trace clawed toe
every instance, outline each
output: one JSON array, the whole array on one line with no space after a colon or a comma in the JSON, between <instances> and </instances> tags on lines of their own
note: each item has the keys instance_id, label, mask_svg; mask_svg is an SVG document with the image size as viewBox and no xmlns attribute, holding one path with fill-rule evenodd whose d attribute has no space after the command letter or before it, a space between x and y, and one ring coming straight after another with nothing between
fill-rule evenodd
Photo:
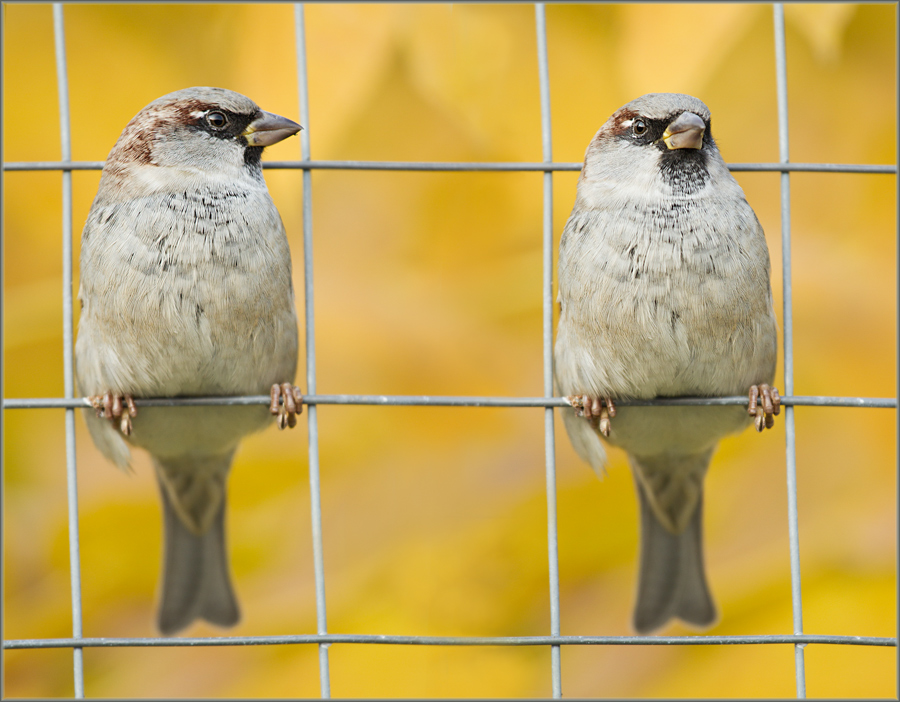
<instances>
[{"instance_id":1,"label":"clawed toe","mask_svg":"<svg viewBox=\"0 0 900 702\"><path fill-rule=\"evenodd\" d=\"M124 435L130 436L132 432L132 418L136 416L137 412L132 395L128 394L117 395L108 391L102 395L91 396L87 398L99 418L107 419L113 424L118 423L118 427Z\"/></svg>"},{"instance_id":2,"label":"clawed toe","mask_svg":"<svg viewBox=\"0 0 900 702\"><path fill-rule=\"evenodd\" d=\"M765 384L751 386L749 392L748 413L755 418L754 423L757 431L762 432L764 428L771 428L774 424L774 416L780 414L781 400L777 388Z\"/></svg>"},{"instance_id":3,"label":"clawed toe","mask_svg":"<svg viewBox=\"0 0 900 702\"><path fill-rule=\"evenodd\" d=\"M616 408L613 400L608 397L593 397L586 395L574 395L566 398L575 410L577 416L586 418L603 436L608 437L611 429L611 418L616 416Z\"/></svg>"},{"instance_id":4,"label":"clawed toe","mask_svg":"<svg viewBox=\"0 0 900 702\"><path fill-rule=\"evenodd\" d=\"M287 426L292 428L296 426L298 414L302 413L303 397L299 388L288 383L273 384L270 393L271 398L270 409L271 414L276 415L279 429L283 429Z\"/></svg>"}]
</instances>

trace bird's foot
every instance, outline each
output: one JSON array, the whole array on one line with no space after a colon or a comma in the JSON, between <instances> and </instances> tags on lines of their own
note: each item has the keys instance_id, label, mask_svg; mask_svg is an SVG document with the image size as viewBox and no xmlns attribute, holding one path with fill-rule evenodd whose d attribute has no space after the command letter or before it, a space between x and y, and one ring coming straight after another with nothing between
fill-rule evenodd
<instances>
[{"instance_id":1,"label":"bird's foot","mask_svg":"<svg viewBox=\"0 0 900 702\"><path fill-rule=\"evenodd\" d=\"M98 418L107 419L114 425L118 422L118 427L125 436L130 436L132 432L132 418L136 416L137 412L132 395L128 394L114 395L110 390L101 395L89 396L87 399L96 412Z\"/></svg>"},{"instance_id":2,"label":"bird's foot","mask_svg":"<svg viewBox=\"0 0 900 702\"><path fill-rule=\"evenodd\" d=\"M296 427L297 417L302 411L303 397L299 388L288 383L273 384L270 393L271 398L270 409L271 414L277 416L277 423L280 430L286 427Z\"/></svg>"},{"instance_id":3,"label":"bird's foot","mask_svg":"<svg viewBox=\"0 0 900 702\"><path fill-rule=\"evenodd\" d=\"M567 402L575 409L576 416L584 417L605 437L609 436L611 428L611 420L616 414L616 407L611 397L593 397L586 395L573 395L566 398Z\"/></svg>"},{"instance_id":4,"label":"bird's foot","mask_svg":"<svg viewBox=\"0 0 900 702\"><path fill-rule=\"evenodd\" d=\"M774 423L774 416L780 414L781 400L777 388L764 384L750 386L749 397L748 413L755 418L754 422L757 431L762 432L764 428L771 428Z\"/></svg>"}]
</instances>

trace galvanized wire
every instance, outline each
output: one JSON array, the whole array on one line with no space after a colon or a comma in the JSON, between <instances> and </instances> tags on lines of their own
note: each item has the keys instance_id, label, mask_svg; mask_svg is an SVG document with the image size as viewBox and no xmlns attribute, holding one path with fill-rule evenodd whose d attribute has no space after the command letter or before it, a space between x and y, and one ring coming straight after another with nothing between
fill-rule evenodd
<instances>
[{"instance_id":1,"label":"galvanized wire","mask_svg":"<svg viewBox=\"0 0 900 702\"><path fill-rule=\"evenodd\" d=\"M551 636L560 636L560 601L555 448L554 415L552 406L547 406L544 412L548 555ZM542 238L543 284L542 306L543 324L543 358L544 394L549 400L553 393L553 173L546 170L543 174L543 234ZM552 139L548 53L545 9L544 4L535 4L535 16L541 115L542 156L546 164L552 163ZM551 645L551 691L554 698L562 698L561 661L561 650L559 645Z\"/></svg>"},{"instance_id":2,"label":"galvanized wire","mask_svg":"<svg viewBox=\"0 0 900 702\"><path fill-rule=\"evenodd\" d=\"M895 647L898 641L894 638L829 635L796 635L676 636L508 636L482 637L476 636L454 637L399 635L335 634L319 635L294 635L260 636L180 637L176 638L142 637L128 638L38 639L11 640L4 642L4 648L17 650L67 648L76 645L86 648L140 647L210 647L259 645L360 644L447 646L517 646L626 645L643 646L676 645L720 645L819 644L882 647Z\"/></svg>"},{"instance_id":3,"label":"galvanized wire","mask_svg":"<svg viewBox=\"0 0 900 702\"><path fill-rule=\"evenodd\" d=\"M371 170L376 171L477 172L579 172L583 163L563 162L410 162L342 160L302 160L298 161L271 161L263 163L263 169L316 170ZM808 172L876 174L897 174L897 166L888 164L778 163L734 163L726 165L732 172ZM61 161L37 161L33 162L9 162L3 164L3 171L102 170L104 161L65 162Z\"/></svg>"},{"instance_id":4,"label":"galvanized wire","mask_svg":"<svg viewBox=\"0 0 900 702\"><path fill-rule=\"evenodd\" d=\"M803 631L801 580L799 545L796 463L796 443L794 407L786 406L784 421L786 441L786 469L789 545L793 623L794 635L801 635ZM784 392L792 395L794 382L792 294L790 172L782 172L781 177L782 270L783 278L783 306ZM775 50L776 58L776 82L779 147L779 160L783 165L789 162L788 99L787 90L787 66L783 4L777 3L773 8ZM804 644L797 644L795 648L795 670L797 698L806 698Z\"/></svg>"},{"instance_id":5,"label":"galvanized wire","mask_svg":"<svg viewBox=\"0 0 900 702\"><path fill-rule=\"evenodd\" d=\"M65 442L71 596L73 637L77 641L83 635L82 614L82 600L80 570L80 548L75 441L75 422L74 409L70 408L65 411ZM72 173L64 170L62 176L63 335L64 392L66 399L74 398L73 290L72 195ZM71 161L71 129L63 5L56 2L52 7L60 119L61 154L63 162ZM84 698L83 649L76 644L73 648L74 682L74 698Z\"/></svg>"},{"instance_id":6,"label":"galvanized wire","mask_svg":"<svg viewBox=\"0 0 900 702\"><path fill-rule=\"evenodd\" d=\"M66 445L73 628L73 638L4 640L3 649L73 648L76 697L84 697L83 648L307 644L319 646L321 697L330 697L328 646L335 643L443 646L549 646L551 650L551 685L554 698L562 696L561 647L569 645L730 645L783 644L794 646L798 697L805 697L804 647L809 644L897 646L896 638L817 635L803 635L797 510L794 406L897 408L897 398L793 396L793 335L790 248L790 172L897 174L897 165L789 163L785 38L782 5L774 6L774 24L779 135L779 163L729 164L734 172L780 172L784 299L784 392L789 533L794 621L794 635L654 637L560 636L560 609L553 409L567 406L566 398L552 397L553 247L552 173L580 171L582 163L553 163L546 23L544 4L534 6L541 110L542 161L538 163L494 163L355 161L311 160L308 131L301 132L301 161L266 162L263 168L303 170L303 226L306 363L309 440L309 469L317 623L317 633L282 636L183 638L84 638L82 634L77 488L74 435L74 409L91 406L87 399L74 396L72 312L72 171L101 170L103 161L71 162L69 106L62 4L53 5L61 128L61 161L3 163L3 171L61 171L63 176L63 269L65 398L4 398L2 409L65 408ZM544 408L549 583L551 631L550 636L480 637L392 636L361 634L327 634L317 410L319 404L337 405ZM316 387L311 174L315 170L421 171L426 172L543 172L543 319L544 396L534 398L368 395L317 395ZM308 129L310 121L303 4L294 5L301 124ZM268 395L194 398L144 398L135 400L137 407L270 404ZM661 398L645 401L620 401L619 405L747 405L747 396L714 398Z\"/></svg>"},{"instance_id":7,"label":"galvanized wire","mask_svg":"<svg viewBox=\"0 0 900 702\"><path fill-rule=\"evenodd\" d=\"M316 406L310 405L308 412L308 449L314 572L316 604L317 634L322 635L327 634L327 615L324 573L324 554L322 534L321 495L319 468L318 414ZM311 171L307 168L303 173L303 232L306 363L307 388L311 394L316 392L316 377L313 256L312 204L312 186ZM298 3L295 7L295 34L298 74L298 90L301 122L305 128L301 133L301 156L306 161L310 160L311 150L309 135L310 115L308 95L308 76L306 50L304 6ZM330 682L328 644L319 645L320 689L322 698L330 698Z\"/></svg>"},{"instance_id":8,"label":"galvanized wire","mask_svg":"<svg viewBox=\"0 0 900 702\"><path fill-rule=\"evenodd\" d=\"M329 394L331 395L303 395L303 402L308 405L436 406L445 407L567 407L571 406L565 397L436 396L423 395L417 396ZM174 398L134 398L135 407L255 405L270 405L270 395L254 395L248 396L186 397ZM781 406L848 407L897 409L897 398L842 397L830 396L781 396ZM685 397L657 398L650 400L616 400L616 406L721 406L748 405L748 395L719 397ZM3 400L3 409L87 408L92 406L88 398L8 398Z\"/></svg>"}]
</instances>

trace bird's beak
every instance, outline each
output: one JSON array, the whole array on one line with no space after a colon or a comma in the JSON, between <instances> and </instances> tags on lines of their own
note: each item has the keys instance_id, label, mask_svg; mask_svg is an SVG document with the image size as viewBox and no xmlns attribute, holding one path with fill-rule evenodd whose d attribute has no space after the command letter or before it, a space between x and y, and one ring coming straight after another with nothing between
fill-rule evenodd
<instances>
[{"instance_id":1,"label":"bird's beak","mask_svg":"<svg viewBox=\"0 0 900 702\"><path fill-rule=\"evenodd\" d=\"M276 143L300 131L303 127L291 120L262 110L259 116L250 123L242 134L250 146L265 147Z\"/></svg>"},{"instance_id":2,"label":"bird's beak","mask_svg":"<svg viewBox=\"0 0 900 702\"><path fill-rule=\"evenodd\" d=\"M685 112L670 123L663 134L662 139L670 150L686 148L701 149L703 145L703 138L705 130L705 123L699 116L691 112Z\"/></svg>"}]
</instances>

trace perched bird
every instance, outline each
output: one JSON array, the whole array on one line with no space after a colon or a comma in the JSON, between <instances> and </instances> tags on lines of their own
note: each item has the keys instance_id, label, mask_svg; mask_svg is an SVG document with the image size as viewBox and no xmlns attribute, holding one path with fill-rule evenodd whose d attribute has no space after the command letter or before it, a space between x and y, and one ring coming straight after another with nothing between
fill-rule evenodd
<instances>
[{"instance_id":1,"label":"perched bird","mask_svg":"<svg viewBox=\"0 0 900 702\"><path fill-rule=\"evenodd\" d=\"M162 634L173 635L199 618L220 626L235 625L241 614L232 588L225 539L226 480L240 438L265 427L275 413L280 427L295 425L303 399L294 385L298 340L289 248L281 218L268 192L261 170L262 149L300 131L300 124L262 110L249 98L221 88L195 87L171 93L151 102L128 123L109 155L82 236L79 297L82 307L75 350L77 385L95 409L86 411L87 426L96 445L106 457L124 469L130 462L129 444L146 449L152 457L162 497L165 538L164 572L157 624ZM134 398L251 395L271 393L271 406L135 407Z\"/></svg>"},{"instance_id":2,"label":"perched bird","mask_svg":"<svg viewBox=\"0 0 900 702\"><path fill-rule=\"evenodd\" d=\"M639 633L653 632L675 617L698 628L712 625L718 616L705 577L702 549L702 482L719 438L747 427L753 415L758 431L771 426L781 406L777 390L772 386L776 366L777 332L770 282L770 261L764 233L741 188L729 172L712 137L709 108L697 98L681 94L647 94L621 107L600 129L588 146L573 209L561 238L559 254L559 321L555 350L555 375L558 389L573 407L562 410L565 425L576 452L599 473L606 460L600 437L627 451L640 503L641 541L640 575L632 627ZM678 396L731 396L749 394L748 406L619 406L614 402Z\"/></svg>"}]
</instances>

